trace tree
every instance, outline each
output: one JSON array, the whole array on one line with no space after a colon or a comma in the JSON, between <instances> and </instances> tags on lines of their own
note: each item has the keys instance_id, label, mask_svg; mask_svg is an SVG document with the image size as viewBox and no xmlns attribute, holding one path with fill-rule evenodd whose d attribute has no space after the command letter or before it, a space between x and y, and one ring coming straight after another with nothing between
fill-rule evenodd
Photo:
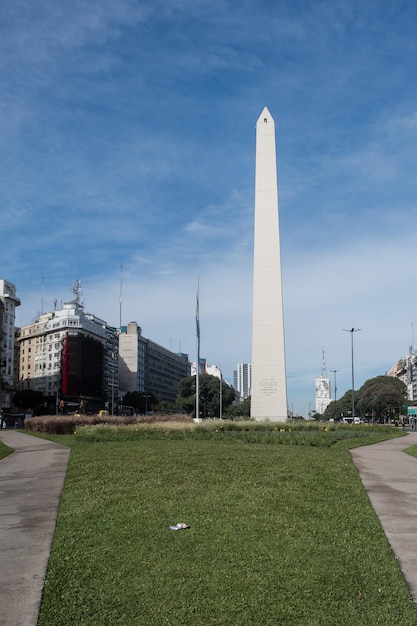
<instances>
[{"instance_id":1,"label":"tree","mask_svg":"<svg viewBox=\"0 0 417 626\"><path fill-rule=\"evenodd\" d=\"M225 416L228 419L248 419L250 416L251 398L249 397L242 402L236 404L232 404L227 410Z\"/></svg>"},{"instance_id":2,"label":"tree","mask_svg":"<svg viewBox=\"0 0 417 626\"><path fill-rule=\"evenodd\" d=\"M407 402L407 390L406 386L400 379L389 376L378 376L366 381L359 391L358 407L362 414L373 418L384 419L395 415L399 416Z\"/></svg>"},{"instance_id":3,"label":"tree","mask_svg":"<svg viewBox=\"0 0 417 626\"><path fill-rule=\"evenodd\" d=\"M44 404L45 398L42 392L29 389L17 391L13 396L12 401L15 406L20 408L23 410L29 408L33 409L40 406Z\"/></svg>"},{"instance_id":4,"label":"tree","mask_svg":"<svg viewBox=\"0 0 417 626\"><path fill-rule=\"evenodd\" d=\"M390 416L399 415L401 411L407 403L407 390L406 386L400 379L389 376L377 376L366 381L359 390L355 391L355 406L360 414L365 417L372 419L383 419ZM352 406L352 390L348 390L336 403L334 401L329 404L325 411L324 416L326 420L333 418L339 419L344 416L351 416Z\"/></svg>"},{"instance_id":5,"label":"tree","mask_svg":"<svg viewBox=\"0 0 417 626\"><path fill-rule=\"evenodd\" d=\"M325 420L334 419L339 420L344 417L351 416L352 408L352 390L348 390L341 398L336 401L332 401L327 407L323 415ZM358 392L355 392L355 407L357 404Z\"/></svg>"},{"instance_id":6,"label":"tree","mask_svg":"<svg viewBox=\"0 0 417 626\"><path fill-rule=\"evenodd\" d=\"M154 395L150 393L138 392L127 392L123 398L123 405L134 407L137 413L144 414L152 409L154 402L155 404L158 400Z\"/></svg>"},{"instance_id":7,"label":"tree","mask_svg":"<svg viewBox=\"0 0 417 626\"><path fill-rule=\"evenodd\" d=\"M207 418L212 418L219 417L220 413L220 380L215 376L207 374L203 374L199 376L199 405L200 417ZM179 397L177 403L181 406L189 413L195 416L196 376L182 378L178 383L178 387ZM235 396L234 389L221 380L222 390L222 411L226 411L234 400Z\"/></svg>"}]
</instances>

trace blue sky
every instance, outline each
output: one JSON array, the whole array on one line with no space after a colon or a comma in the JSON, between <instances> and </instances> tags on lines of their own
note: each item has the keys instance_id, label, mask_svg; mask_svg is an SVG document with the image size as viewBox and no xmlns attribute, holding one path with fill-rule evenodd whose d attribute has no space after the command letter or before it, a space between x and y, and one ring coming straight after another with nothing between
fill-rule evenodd
<instances>
[{"instance_id":1,"label":"blue sky","mask_svg":"<svg viewBox=\"0 0 417 626\"><path fill-rule=\"evenodd\" d=\"M82 281L85 308L118 327L121 266L123 262L122 324L136 320L147 338L195 358L195 302L197 275L200 281L201 352L209 364L217 364L229 381L237 363L251 360L251 329L255 123L265 105L276 121L288 390L288 402L295 412L305 415L314 402L314 378L321 373L323 347L328 371L337 370L338 397L351 387L350 336L341 329L362 328L355 336L355 387L386 370L409 350L417 317L414 278L417 189L417 5L411 1L256 1L176 0L167 1L101 0L98 4L77 0L5 0L0 7L0 201L1 219L0 276L15 282L22 304L15 319L18 325L30 323L39 312L71 299L70 285L78 278Z\"/></svg>"}]
</instances>

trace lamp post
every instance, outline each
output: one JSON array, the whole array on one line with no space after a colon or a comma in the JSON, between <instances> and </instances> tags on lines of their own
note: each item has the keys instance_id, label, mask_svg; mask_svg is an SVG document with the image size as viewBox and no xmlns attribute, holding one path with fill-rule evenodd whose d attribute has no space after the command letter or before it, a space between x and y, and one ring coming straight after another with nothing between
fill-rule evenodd
<instances>
[{"instance_id":1,"label":"lamp post","mask_svg":"<svg viewBox=\"0 0 417 626\"><path fill-rule=\"evenodd\" d=\"M111 415L114 416L114 393L115 375L115 371L114 352L112 352L112 380L111 399Z\"/></svg>"},{"instance_id":2,"label":"lamp post","mask_svg":"<svg viewBox=\"0 0 417 626\"><path fill-rule=\"evenodd\" d=\"M148 411L147 412L148 404L148 399L149 397L150 399L151 395L144 395L145 401L145 415L146 415Z\"/></svg>"},{"instance_id":3,"label":"lamp post","mask_svg":"<svg viewBox=\"0 0 417 626\"><path fill-rule=\"evenodd\" d=\"M336 417L336 412L337 394L337 384L336 375L338 371L336 370L330 370L334 375L334 404L335 402L334 409L334 420Z\"/></svg>"},{"instance_id":4,"label":"lamp post","mask_svg":"<svg viewBox=\"0 0 417 626\"><path fill-rule=\"evenodd\" d=\"M352 333L351 334L351 361L352 383L352 424L354 424L355 412L354 388L354 354L353 337L354 333L359 331L362 329L356 328L356 329L352 327L351 329L342 329L346 332Z\"/></svg>"},{"instance_id":5,"label":"lamp post","mask_svg":"<svg viewBox=\"0 0 417 626\"><path fill-rule=\"evenodd\" d=\"M4 359L0 359L0 428L3 428L3 421L2 402L2 384L3 368L6 364Z\"/></svg>"},{"instance_id":6,"label":"lamp post","mask_svg":"<svg viewBox=\"0 0 417 626\"><path fill-rule=\"evenodd\" d=\"M222 373L220 370L220 380L219 399L219 418L221 421L222 417Z\"/></svg>"}]
</instances>

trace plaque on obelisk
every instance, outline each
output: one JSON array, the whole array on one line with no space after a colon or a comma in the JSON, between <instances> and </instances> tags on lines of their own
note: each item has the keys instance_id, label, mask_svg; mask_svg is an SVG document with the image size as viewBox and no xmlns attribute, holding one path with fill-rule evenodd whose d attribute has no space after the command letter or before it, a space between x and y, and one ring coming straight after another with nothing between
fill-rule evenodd
<instances>
[{"instance_id":1,"label":"plaque on obelisk","mask_svg":"<svg viewBox=\"0 0 417 626\"><path fill-rule=\"evenodd\" d=\"M277 174L276 163L275 124L269 110L265 107L256 124L256 165L255 188L255 214L253 288L252 355L251 417L257 420L283 421L287 420L287 400L282 287L281 270Z\"/></svg>"}]
</instances>

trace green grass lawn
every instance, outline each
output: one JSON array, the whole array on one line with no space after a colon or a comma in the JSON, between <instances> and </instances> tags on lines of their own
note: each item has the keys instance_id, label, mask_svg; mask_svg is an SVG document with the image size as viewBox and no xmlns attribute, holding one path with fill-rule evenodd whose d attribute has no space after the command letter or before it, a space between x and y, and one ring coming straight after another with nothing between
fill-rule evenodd
<instances>
[{"instance_id":1,"label":"green grass lawn","mask_svg":"<svg viewBox=\"0 0 417 626\"><path fill-rule=\"evenodd\" d=\"M417 625L417 612L395 559L352 462L347 448L354 443L345 440L330 447L253 443L225 437L215 440L150 438L122 441L88 442L73 436L53 438L64 443L71 442L72 449L45 588L39 626L87 624L106 625L228 626L317 625ZM168 527L178 522L188 523L192 529L173 532Z\"/></svg>"},{"instance_id":2,"label":"green grass lawn","mask_svg":"<svg viewBox=\"0 0 417 626\"><path fill-rule=\"evenodd\" d=\"M14 451L13 450L0 441L0 461L3 457L4 458Z\"/></svg>"}]
</instances>

